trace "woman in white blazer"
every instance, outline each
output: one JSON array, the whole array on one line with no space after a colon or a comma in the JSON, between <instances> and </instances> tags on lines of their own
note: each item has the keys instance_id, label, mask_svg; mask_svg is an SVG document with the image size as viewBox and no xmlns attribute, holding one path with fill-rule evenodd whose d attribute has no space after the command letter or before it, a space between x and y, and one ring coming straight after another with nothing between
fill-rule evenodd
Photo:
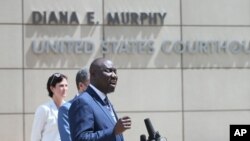
<instances>
[{"instance_id":1,"label":"woman in white blazer","mask_svg":"<svg viewBox=\"0 0 250 141\"><path fill-rule=\"evenodd\" d=\"M51 100L48 102L39 106L36 111L35 114L32 129L31 137L31 141L60 141L60 136L59 134L57 121L58 117L58 108L65 102L64 100L67 94L68 89L68 85L67 78L65 75L58 73L54 73L54 74L50 76L47 82L47 88L49 95L50 98L51 96Z\"/></svg>"}]
</instances>

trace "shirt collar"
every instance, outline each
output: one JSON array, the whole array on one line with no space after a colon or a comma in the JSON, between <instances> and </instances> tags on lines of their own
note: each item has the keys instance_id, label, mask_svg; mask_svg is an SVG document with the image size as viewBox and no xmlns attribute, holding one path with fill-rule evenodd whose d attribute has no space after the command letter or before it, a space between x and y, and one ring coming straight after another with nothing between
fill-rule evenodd
<instances>
[{"instance_id":1,"label":"shirt collar","mask_svg":"<svg viewBox=\"0 0 250 141\"><path fill-rule=\"evenodd\" d=\"M56 105L54 100L51 98L50 102L51 108L56 109L58 109ZM63 100L61 106L65 103L65 100Z\"/></svg>"},{"instance_id":2,"label":"shirt collar","mask_svg":"<svg viewBox=\"0 0 250 141\"><path fill-rule=\"evenodd\" d=\"M104 100L106 97L106 95L95 87L94 85L90 84L89 84L91 88L95 91L100 98L104 101Z\"/></svg>"}]
</instances>

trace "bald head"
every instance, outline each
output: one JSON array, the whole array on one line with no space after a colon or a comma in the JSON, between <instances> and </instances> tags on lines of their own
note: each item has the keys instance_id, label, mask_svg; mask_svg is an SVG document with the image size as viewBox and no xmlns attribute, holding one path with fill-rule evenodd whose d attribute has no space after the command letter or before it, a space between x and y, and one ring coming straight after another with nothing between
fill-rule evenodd
<instances>
[{"instance_id":1,"label":"bald head","mask_svg":"<svg viewBox=\"0 0 250 141\"><path fill-rule=\"evenodd\" d=\"M102 68L100 67L104 64L102 63L108 59L102 58L98 58L96 59L91 63L90 68L90 73L95 71L100 68Z\"/></svg>"},{"instance_id":2,"label":"bald head","mask_svg":"<svg viewBox=\"0 0 250 141\"><path fill-rule=\"evenodd\" d=\"M116 73L116 69L111 61L105 58L97 58L91 63L90 68L90 83L105 94L109 93L114 91L116 86L117 81L117 77L118 78Z\"/></svg>"}]
</instances>

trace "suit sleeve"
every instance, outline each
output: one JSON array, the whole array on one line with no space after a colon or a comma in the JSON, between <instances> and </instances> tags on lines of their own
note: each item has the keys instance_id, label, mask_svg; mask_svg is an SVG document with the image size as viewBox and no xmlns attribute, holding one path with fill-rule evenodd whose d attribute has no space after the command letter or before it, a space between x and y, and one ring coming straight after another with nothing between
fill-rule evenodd
<instances>
[{"instance_id":1,"label":"suit sleeve","mask_svg":"<svg viewBox=\"0 0 250 141\"><path fill-rule=\"evenodd\" d=\"M68 110L69 108L65 105L64 105L60 107L58 113L58 127L60 135L61 141L71 141L71 137L70 132L68 118Z\"/></svg>"},{"instance_id":2,"label":"suit sleeve","mask_svg":"<svg viewBox=\"0 0 250 141\"><path fill-rule=\"evenodd\" d=\"M116 137L113 131L114 129L114 127L108 127L104 129L100 129L96 123L93 111L91 106L90 105L90 104L79 98L73 102L70 108L69 113L70 128L72 141L94 141L92 140L99 141L116 141Z\"/></svg>"}]
</instances>

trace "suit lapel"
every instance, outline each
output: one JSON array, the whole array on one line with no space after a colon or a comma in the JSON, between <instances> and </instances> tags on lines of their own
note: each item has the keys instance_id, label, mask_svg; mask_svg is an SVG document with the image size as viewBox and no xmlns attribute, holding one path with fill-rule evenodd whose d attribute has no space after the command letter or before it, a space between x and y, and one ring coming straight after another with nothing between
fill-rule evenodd
<instances>
[{"instance_id":1,"label":"suit lapel","mask_svg":"<svg viewBox=\"0 0 250 141\"><path fill-rule=\"evenodd\" d=\"M98 106L99 108L100 106L100 110L103 111L108 118L111 123L111 124L115 125L116 123L110 113L105 105L105 104L93 89L89 86L86 91L93 99ZM120 134L115 137L120 138L119 140L122 141L124 141L123 135L121 134ZM114 109L112 104L111 103L111 107L115 115L117 122L118 120L118 118L116 113Z\"/></svg>"},{"instance_id":2,"label":"suit lapel","mask_svg":"<svg viewBox=\"0 0 250 141\"><path fill-rule=\"evenodd\" d=\"M115 110L114 109L112 104L111 103L111 107L114 113L116 120L117 121L118 121L118 117Z\"/></svg>"},{"instance_id":3,"label":"suit lapel","mask_svg":"<svg viewBox=\"0 0 250 141\"><path fill-rule=\"evenodd\" d=\"M91 87L87 87L89 88L86 90L92 97L95 102L101 110L101 111L105 113L105 114L113 125L114 125L116 124L113 118L107 108L105 104L97 94ZM116 114L113 108L113 106L111 106L114 112L114 113L116 117Z\"/></svg>"}]
</instances>

